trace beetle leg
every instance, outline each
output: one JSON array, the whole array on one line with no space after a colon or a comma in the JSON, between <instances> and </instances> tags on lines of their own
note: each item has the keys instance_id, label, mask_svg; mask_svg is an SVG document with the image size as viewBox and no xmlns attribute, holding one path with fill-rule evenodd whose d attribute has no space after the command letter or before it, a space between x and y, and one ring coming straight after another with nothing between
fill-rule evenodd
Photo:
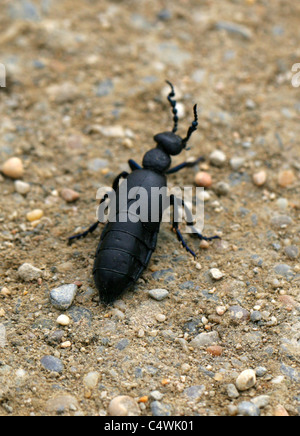
<instances>
[{"instance_id":1,"label":"beetle leg","mask_svg":"<svg viewBox=\"0 0 300 436\"><path fill-rule=\"evenodd\" d=\"M125 179L128 177L129 173L125 171L124 171L118 175L115 179L112 186L113 190L116 191L118 187L119 183L119 182L122 178ZM105 199L106 198L103 198L100 203L102 203Z\"/></svg>"},{"instance_id":2,"label":"beetle leg","mask_svg":"<svg viewBox=\"0 0 300 436\"><path fill-rule=\"evenodd\" d=\"M74 240L82 238L87 236L88 234L93 232L97 228L100 223L99 221L98 221L93 224L93 225L89 227L89 229L82 233L68 238L69 245L70 244L74 241Z\"/></svg>"},{"instance_id":3,"label":"beetle leg","mask_svg":"<svg viewBox=\"0 0 300 436\"><path fill-rule=\"evenodd\" d=\"M188 167L192 167L199 163L200 162L204 161L204 159L203 157L199 157L196 161L189 162L185 162L178 165L172 168L167 171L166 170L166 174L172 174L177 172L184 168Z\"/></svg>"},{"instance_id":4,"label":"beetle leg","mask_svg":"<svg viewBox=\"0 0 300 436\"><path fill-rule=\"evenodd\" d=\"M142 167L132 159L131 158L128 162L129 165L132 171L139 169L142 169Z\"/></svg>"},{"instance_id":5,"label":"beetle leg","mask_svg":"<svg viewBox=\"0 0 300 436\"><path fill-rule=\"evenodd\" d=\"M170 195L170 202L173 207L173 220L172 229L176 232L177 238L181 243L184 248L195 258L196 258L196 254L191 250L185 241L179 229L179 225L177 220L176 222L176 216L178 216L178 200L174 195ZM184 206L184 202L182 202L183 207Z\"/></svg>"},{"instance_id":6,"label":"beetle leg","mask_svg":"<svg viewBox=\"0 0 300 436\"><path fill-rule=\"evenodd\" d=\"M91 226L84 232L73 236L68 238L69 244L71 244L74 240L82 238L87 236L88 234L93 232L97 228L100 223L98 220L96 223L95 223ZM123 172L119 174L120 175L116 177L113 183L113 189L116 191L118 187L120 179L123 178L127 178L129 174L125 171L123 171ZM102 199L100 202L100 204L104 202L108 197L107 193Z\"/></svg>"}]
</instances>

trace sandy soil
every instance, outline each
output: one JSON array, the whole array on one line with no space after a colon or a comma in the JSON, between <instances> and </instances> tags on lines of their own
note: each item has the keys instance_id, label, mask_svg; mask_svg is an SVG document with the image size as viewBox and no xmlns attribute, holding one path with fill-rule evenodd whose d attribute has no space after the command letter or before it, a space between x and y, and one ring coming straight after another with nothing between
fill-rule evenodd
<instances>
[{"instance_id":1,"label":"sandy soil","mask_svg":"<svg viewBox=\"0 0 300 436\"><path fill-rule=\"evenodd\" d=\"M223 1L169 0L93 1L84 0L4 1L0 18L0 62L6 66L7 86L0 91L0 165L15 155L22 160L24 167L22 180L31 186L27 195L19 193L13 180L3 174L0 179L0 415L107 415L111 399L121 395L130 396L140 415L229 415L259 413L263 415L298 415L300 410L299 370L300 306L299 213L300 183L300 89L292 85L292 66L300 60L299 22L300 4L291 0L249 0ZM127 292L112 308L100 305L91 274L93 259L101 229L70 247L65 242L69 236L93 223L97 206L96 193L100 185L111 185L115 176L126 169L129 157L141 162L144 153L153 146L152 135L171 128L171 112L165 96L165 79L174 82L181 111L179 133L184 135L191 120L193 103L199 103L199 128L191 140L191 149L174 158L173 165L191 157L206 156L205 164L169 177L170 185L192 185L196 171L203 169L211 174L213 181L205 206L205 234L221 234L222 240L202 249L196 239L190 242L198 256L196 261L182 248L167 224L162 225L157 248L149 267L132 292ZM79 286L75 302L66 312L72 322L65 327L55 322L62 311L55 309L49 301L49 292L56 287L76 282ZM256 384L232 396L232 387L240 373L248 369L256 370ZM38 279L27 282L17 272L25 262L42 271ZM218 168L210 163L209 154L217 148L225 153L226 161ZM161 301L152 300L147 291L156 288L168 289L168 297ZM80 194L79 199L69 204L61 193L66 187ZM213 341L196 345L200 333L216 332ZM39 222L28 222L27 213L37 209L44 211ZM59 367L51 371L45 367L45 356L54 356ZM210 268L218 268L224 275L219 281L212 280ZM253 175L261 171L266 179L260 187L253 180ZM218 195L218 182L227 183L226 195Z\"/></svg>"}]
</instances>

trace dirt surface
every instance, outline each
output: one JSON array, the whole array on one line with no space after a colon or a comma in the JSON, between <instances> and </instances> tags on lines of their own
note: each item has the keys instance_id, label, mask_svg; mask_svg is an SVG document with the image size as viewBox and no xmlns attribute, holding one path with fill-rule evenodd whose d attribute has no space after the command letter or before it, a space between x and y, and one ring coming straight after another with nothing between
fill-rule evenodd
<instances>
[{"instance_id":1,"label":"dirt surface","mask_svg":"<svg viewBox=\"0 0 300 436\"><path fill-rule=\"evenodd\" d=\"M0 178L0 275L0 415L107 415L112 398L124 395L133 398L126 413L146 415L298 415L300 410L299 369L300 308L299 212L300 184L300 88L292 86L292 66L300 60L299 22L300 4L292 0L178 1L81 1L77 0L13 1L3 0L0 19L0 62L6 66L7 86L0 91L0 165L12 157L19 157L24 165L22 180L30 185L28 194L21 194L14 181L3 174ZM189 186L200 169L207 171L213 180L205 206L205 235L220 234L223 239L203 249L195 239L188 240L197 254L196 262L181 246L167 224L162 225L157 248L149 267L132 292L127 292L111 307L101 306L92 279L93 259L101 229L69 248L67 237L95 222L96 192L101 185L110 186L115 176L126 169L129 157L141 162L143 154L153 146L152 135L172 128L171 110L165 97L165 79L174 82L180 107L179 134L184 135L191 121L193 103L199 103L199 126L190 143L191 149L174 158L173 164L202 155L207 158L204 164L169 177L170 185ZM71 320L67 326L58 325L57 318L63 313L50 303L49 294L52 289L71 283L79 285L75 301L65 313ZM234 389L237 377L248 369L256 370L256 382L245 390ZM40 270L35 280L25 281L18 270L26 262ZM209 156L216 148L224 152L226 159L218 168L210 163ZM165 288L170 294L159 302L149 296L148 290ZM81 195L72 203L65 200L63 192L66 187ZM29 222L27 214L37 209L44 211L40 220ZM218 268L224 275L219 281L211 277L210 268ZM252 177L260 172L261 187ZM226 182L225 191L219 189L218 182ZM216 333L199 339L200 333Z\"/></svg>"}]
</instances>

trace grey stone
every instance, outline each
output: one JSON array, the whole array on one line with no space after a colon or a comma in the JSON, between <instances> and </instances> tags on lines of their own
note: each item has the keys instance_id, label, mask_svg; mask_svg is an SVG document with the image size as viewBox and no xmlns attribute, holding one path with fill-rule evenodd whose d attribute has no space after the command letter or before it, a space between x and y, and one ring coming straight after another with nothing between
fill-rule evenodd
<instances>
[{"instance_id":1,"label":"grey stone","mask_svg":"<svg viewBox=\"0 0 300 436\"><path fill-rule=\"evenodd\" d=\"M172 412L172 408L170 405L157 401L152 401L150 408L151 406L152 415L155 416L171 416Z\"/></svg>"},{"instance_id":2,"label":"grey stone","mask_svg":"<svg viewBox=\"0 0 300 436\"><path fill-rule=\"evenodd\" d=\"M248 40L252 39L253 35L251 30L248 27L231 22L227 21L218 21L215 26L217 30L225 30L227 33L236 35Z\"/></svg>"},{"instance_id":3,"label":"grey stone","mask_svg":"<svg viewBox=\"0 0 300 436\"><path fill-rule=\"evenodd\" d=\"M190 400L195 400L193 401L199 400L202 396L205 390L205 386L203 385L196 385L186 388L183 392L183 394L187 396Z\"/></svg>"},{"instance_id":4,"label":"grey stone","mask_svg":"<svg viewBox=\"0 0 300 436\"><path fill-rule=\"evenodd\" d=\"M244 401L238 404L238 414L242 415L243 416L260 416L260 409L253 403L249 401Z\"/></svg>"},{"instance_id":5,"label":"grey stone","mask_svg":"<svg viewBox=\"0 0 300 436\"><path fill-rule=\"evenodd\" d=\"M56 308L60 310L67 310L72 304L75 298L77 292L78 286L74 284L67 284L69 285L64 285L54 289L50 291L50 301L52 305Z\"/></svg>"},{"instance_id":6,"label":"grey stone","mask_svg":"<svg viewBox=\"0 0 300 436\"><path fill-rule=\"evenodd\" d=\"M219 339L219 334L215 331L211 331L213 332L205 333L201 333L194 338L191 342L191 346L196 347L202 347L209 346L218 342L220 338Z\"/></svg>"},{"instance_id":7,"label":"grey stone","mask_svg":"<svg viewBox=\"0 0 300 436\"><path fill-rule=\"evenodd\" d=\"M158 301L160 301L166 298L169 294L169 292L165 289L153 289L148 292L148 293L150 297Z\"/></svg>"},{"instance_id":8,"label":"grey stone","mask_svg":"<svg viewBox=\"0 0 300 436\"><path fill-rule=\"evenodd\" d=\"M43 273L41 270L35 267L28 263L25 263L19 267L18 272L19 277L26 282L36 280L41 277L42 277Z\"/></svg>"},{"instance_id":9,"label":"grey stone","mask_svg":"<svg viewBox=\"0 0 300 436\"><path fill-rule=\"evenodd\" d=\"M230 306L228 311L233 322L238 323L236 324L241 323L249 320L250 316L250 315L249 311L245 309L238 305Z\"/></svg>"},{"instance_id":10,"label":"grey stone","mask_svg":"<svg viewBox=\"0 0 300 436\"><path fill-rule=\"evenodd\" d=\"M298 255L299 255L299 251L298 247L294 245L290 245L285 248L285 254L286 254L288 258L292 260L297 259Z\"/></svg>"},{"instance_id":11,"label":"grey stone","mask_svg":"<svg viewBox=\"0 0 300 436\"><path fill-rule=\"evenodd\" d=\"M293 222L292 218L290 216L286 215L276 215L271 218L271 225L275 228L277 229L284 228L292 224Z\"/></svg>"},{"instance_id":12,"label":"grey stone","mask_svg":"<svg viewBox=\"0 0 300 436\"><path fill-rule=\"evenodd\" d=\"M42 357L41 361L42 366L46 369L53 372L62 373L64 366L61 360L53 356L49 355Z\"/></svg>"},{"instance_id":13,"label":"grey stone","mask_svg":"<svg viewBox=\"0 0 300 436\"><path fill-rule=\"evenodd\" d=\"M229 398L234 399L238 398L239 397L239 393L235 385L233 384L228 384L227 387L227 394Z\"/></svg>"}]
</instances>

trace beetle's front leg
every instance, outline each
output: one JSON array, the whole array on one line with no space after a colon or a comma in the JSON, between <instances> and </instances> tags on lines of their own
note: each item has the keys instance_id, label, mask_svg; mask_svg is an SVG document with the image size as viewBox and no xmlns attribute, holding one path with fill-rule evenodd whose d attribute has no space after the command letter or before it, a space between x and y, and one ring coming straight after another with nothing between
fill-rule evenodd
<instances>
[{"instance_id":1,"label":"beetle's front leg","mask_svg":"<svg viewBox=\"0 0 300 436\"><path fill-rule=\"evenodd\" d=\"M196 161L188 162L184 162L170 169L165 173L168 174L173 174L179 171L184 168L188 168L192 167L196 165L200 162L203 162L205 159L203 157L199 157Z\"/></svg>"}]
</instances>

